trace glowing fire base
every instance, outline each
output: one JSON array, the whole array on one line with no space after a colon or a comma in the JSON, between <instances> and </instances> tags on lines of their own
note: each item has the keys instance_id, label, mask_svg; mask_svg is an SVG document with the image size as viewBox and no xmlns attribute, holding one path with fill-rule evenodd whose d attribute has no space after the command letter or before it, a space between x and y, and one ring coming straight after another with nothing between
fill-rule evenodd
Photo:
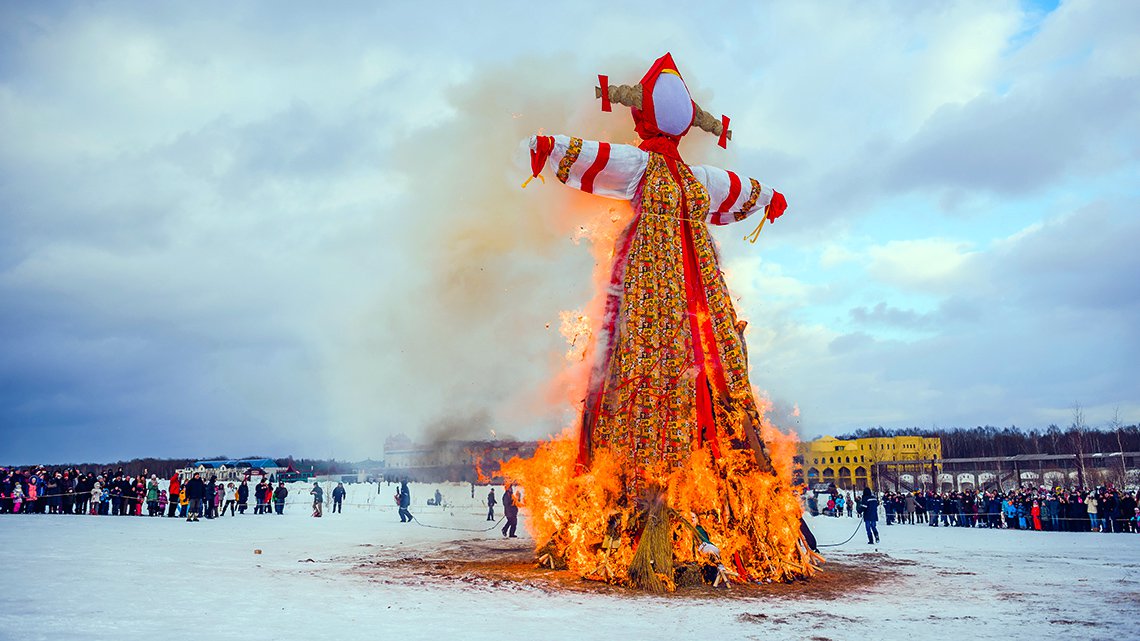
<instances>
[{"instance_id":1,"label":"glowing fire base","mask_svg":"<svg viewBox=\"0 0 1140 641\"><path fill-rule=\"evenodd\" d=\"M660 592L673 591L678 584L708 583L727 587L729 583L789 581L813 576L823 558L809 550L800 532L802 509L790 482L790 459L774 474L758 470L751 450L732 450L715 461L705 449L694 451L685 465L669 470L647 470L633 477L631 466L604 450L595 452L590 470L574 474L578 443L573 436L564 436L543 444L530 460L513 459L502 466L503 474L525 488L528 527L535 540L540 563L550 568L569 569L585 578Z\"/></svg>"}]
</instances>

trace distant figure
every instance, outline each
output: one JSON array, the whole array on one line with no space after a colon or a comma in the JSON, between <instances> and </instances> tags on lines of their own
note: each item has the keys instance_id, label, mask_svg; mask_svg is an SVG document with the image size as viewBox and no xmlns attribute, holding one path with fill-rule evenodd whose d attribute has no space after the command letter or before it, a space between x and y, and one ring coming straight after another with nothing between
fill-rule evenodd
<instances>
[{"instance_id":1,"label":"distant figure","mask_svg":"<svg viewBox=\"0 0 1140 641\"><path fill-rule=\"evenodd\" d=\"M278 483L278 488L272 493L274 506L277 515L282 515L288 491L283 481Z\"/></svg>"},{"instance_id":2,"label":"distant figure","mask_svg":"<svg viewBox=\"0 0 1140 641\"><path fill-rule=\"evenodd\" d=\"M506 523L502 529L503 536L510 538L517 538L516 533L518 508L515 504L515 499L512 486L508 484L505 488L502 501L504 506L504 511L506 519Z\"/></svg>"},{"instance_id":3,"label":"distant figure","mask_svg":"<svg viewBox=\"0 0 1140 641\"><path fill-rule=\"evenodd\" d=\"M249 487L247 481L243 479L237 490L238 511L244 515L246 511L249 497Z\"/></svg>"},{"instance_id":4,"label":"distant figure","mask_svg":"<svg viewBox=\"0 0 1140 641\"><path fill-rule=\"evenodd\" d=\"M877 524L879 501L869 488L865 487L863 491L863 495L859 505L861 510L868 538L868 544L873 544L879 542L879 534L877 528Z\"/></svg>"},{"instance_id":5,"label":"distant figure","mask_svg":"<svg viewBox=\"0 0 1140 641\"><path fill-rule=\"evenodd\" d=\"M407 481L402 481L397 496L397 501L399 508L399 515L402 522L412 522L413 518L408 509L411 503L410 491L407 485Z\"/></svg>"},{"instance_id":6,"label":"distant figure","mask_svg":"<svg viewBox=\"0 0 1140 641\"><path fill-rule=\"evenodd\" d=\"M313 497L313 510L312 517L322 517L323 513L323 490L317 482L314 482L313 487L310 493Z\"/></svg>"},{"instance_id":7,"label":"distant figure","mask_svg":"<svg viewBox=\"0 0 1140 641\"><path fill-rule=\"evenodd\" d=\"M495 506L497 502L495 495L494 488L492 487L489 492L487 499L488 510L487 519L489 521L495 521L494 510Z\"/></svg>"},{"instance_id":8,"label":"distant figure","mask_svg":"<svg viewBox=\"0 0 1140 641\"><path fill-rule=\"evenodd\" d=\"M230 511L231 516L236 515L238 500L237 488L232 481L225 485L223 497L224 501L221 511L221 515L224 515L227 509Z\"/></svg>"},{"instance_id":9,"label":"distant figure","mask_svg":"<svg viewBox=\"0 0 1140 641\"><path fill-rule=\"evenodd\" d=\"M189 522L197 522L202 512L203 501L206 493L206 485L202 480L199 473L195 472L189 481L187 481L184 487L186 496L188 501L188 513L186 519Z\"/></svg>"},{"instance_id":10,"label":"distant figure","mask_svg":"<svg viewBox=\"0 0 1140 641\"><path fill-rule=\"evenodd\" d=\"M343 483L338 483L336 488L332 492L332 498L333 502L332 511L334 513L342 513L342 503L346 493Z\"/></svg>"},{"instance_id":11,"label":"distant figure","mask_svg":"<svg viewBox=\"0 0 1140 641\"><path fill-rule=\"evenodd\" d=\"M178 474L174 473L170 479L168 487L169 509L167 516L169 518L175 517L178 513L179 501L181 490L181 480Z\"/></svg>"},{"instance_id":12,"label":"distant figure","mask_svg":"<svg viewBox=\"0 0 1140 641\"><path fill-rule=\"evenodd\" d=\"M435 492L435 505L437 506L441 506L443 505L441 492L438 488Z\"/></svg>"}]
</instances>

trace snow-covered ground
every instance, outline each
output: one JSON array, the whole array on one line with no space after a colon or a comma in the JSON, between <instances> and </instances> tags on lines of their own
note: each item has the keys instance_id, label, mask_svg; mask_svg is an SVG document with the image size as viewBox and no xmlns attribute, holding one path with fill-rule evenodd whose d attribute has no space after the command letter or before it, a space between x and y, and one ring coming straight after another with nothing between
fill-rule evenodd
<instances>
[{"instance_id":1,"label":"snow-covered ground","mask_svg":"<svg viewBox=\"0 0 1140 641\"><path fill-rule=\"evenodd\" d=\"M918 639L932 633L966 639L1140 639L1136 612L1140 602L1140 535L1041 533L882 525L882 544L869 546L861 532L844 546L825 548L830 576L788 590L695 592L663 597L553 585L541 570L524 570L506 578L450 579L446 560L456 554L524 558L531 540L504 541L500 533L437 529L426 525L477 530L493 525L485 521L487 488L465 485L413 486L413 512L422 524L400 524L392 499L395 487L352 484L344 513L309 517L307 486L295 483L285 515L227 517L194 523L168 518L28 515L0 515L0 639L148 639L386 639L603 639ZM821 544L844 541L857 525L856 519L820 517L808 520ZM449 506L432 508L423 504L439 486Z\"/></svg>"}]
</instances>

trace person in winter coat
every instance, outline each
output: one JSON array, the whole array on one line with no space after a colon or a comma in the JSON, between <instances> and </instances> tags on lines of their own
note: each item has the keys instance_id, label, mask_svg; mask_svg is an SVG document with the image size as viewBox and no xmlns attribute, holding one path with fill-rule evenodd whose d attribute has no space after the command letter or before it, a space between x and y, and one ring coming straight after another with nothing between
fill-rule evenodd
<instances>
[{"instance_id":1,"label":"person in winter coat","mask_svg":"<svg viewBox=\"0 0 1140 641\"><path fill-rule=\"evenodd\" d=\"M21 483L15 483L12 491L13 509L13 514L19 514L22 510L25 498Z\"/></svg>"},{"instance_id":2,"label":"person in winter coat","mask_svg":"<svg viewBox=\"0 0 1140 641\"><path fill-rule=\"evenodd\" d=\"M238 511L244 515L247 508L249 496L249 487L247 481L243 479L240 485L238 486L236 495L237 497Z\"/></svg>"},{"instance_id":3,"label":"person in winter coat","mask_svg":"<svg viewBox=\"0 0 1140 641\"><path fill-rule=\"evenodd\" d=\"M186 482L185 487L186 496L188 501L188 509L187 522L197 522L203 510L203 502L207 495L207 485L202 480L199 473L194 473L192 478Z\"/></svg>"},{"instance_id":4,"label":"person in winter coat","mask_svg":"<svg viewBox=\"0 0 1140 641\"><path fill-rule=\"evenodd\" d=\"M1095 494L1090 493L1085 502L1092 531L1097 532L1101 531L1100 524L1098 517L1098 512L1099 502Z\"/></svg>"},{"instance_id":5,"label":"person in winter coat","mask_svg":"<svg viewBox=\"0 0 1140 641\"><path fill-rule=\"evenodd\" d=\"M215 487L215 491L213 499L214 513L215 517L219 516L219 511L223 506L225 495L225 483L219 482Z\"/></svg>"},{"instance_id":6,"label":"person in winter coat","mask_svg":"<svg viewBox=\"0 0 1140 641\"><path fill-rule=\"evenodd\" d=\"M1031 512L1033 526L1033 530L1040 531L1042 527L1040 518L1041 514L1041 510L1038 501L1034 501L1032 505Z\"/></svg>"},{"instance_id":7,"label":"person in winter coat","mask_svg":"<svg viewBox=\"0 0 1140 641\"><path fill-rule=\"evenodd\" d=\"M877 524L879 501L869 488L865 487L863 491L862 499L859 504L868 538L868 544L873 544L879 542L879 534L877 528Z\"/></svg>"},{"instance_id":8,"label":"person in winter coat","mask_svg":"<svg viewBox=\"0 0 1140 641\"><path fill-rule=\"evenodd\" d=\"M346 495L346 491L342 483L338 483L332 492L332 499L333 501L332 512L337 513L342 513L342 504Z\"/></svg>"},{"instance_id":9,"label":"person in winter coat","mask_svg":"<svg viewBox=\"0 0 1140 641\"><path fill-rule=\"evenodd\" d=\"M278 486L273 493L273 501L276 512L277 515L282 515L288 491L283 482L279 482Z\"/></svg>"},{"instance_id":10,"label":"person in winter coat","mask_svg":"<svg viewBox=\"0 0 1140 641\"><path fill-rule=\"evenodd\" d=\"M313 487L310 491L310 493L313 497L313 510L312 517L322 517L323 513L323 490L317 482L314 482Z\"/></svg>"},{"instance_id":11,"label":"person in winter coat","mask_svg":"<svg viewBox=\"0 0 1140 641\"><path fill-rule=\"evenodd\" d=\"M180 518L184 518L188 515L189 500L186 494L186 487L184 483L181 487L177 502L179 507L178 515Z\"/></svg>"},{"instance_id":12,"label":"person in winter coat","mask_svg":"<svg viewBox=\"0 0 1140 641\"><path fill-rule=\"evenodd\" d=\"M175 517L177 514L181 489L181 480L178 474L174 473L171 478L168 485L169 509L167 517Z\"/></svg>"},{"instance_id":13,"label":"person in winter coat","mask_svg":"<svg viewBox=\"0 0 1140 641\"><path fill-rule=\"evenodd\" d=\"M166 490L160 490L158 495L157 506L157 515L161 517L164 515L168 501L168 496Z\"/></svg>"},{"instance_id":14,"label":"person in winter coat","mask_svg":"<svg viewBox=\"0 0 1140 641\"><path fill-rule=\"evenodd\" d=\"M208 520L216 516L214 507L214 503L216 495L216 487L217 485L216 476L211 476L209 482L205 484L204 493L202 497L202 511Z\"/></svg>"},{"instance_id":15,"label":"person in winter coat","mask_svg":"<svg viewBox=\"0 0 1140 641\"><path fill-rule=\"evenodd\" d=\"M156 476L152 475L146 486L146 491L145 498L148 510L148 516L153 517L159 514L158 500L159 494L159 489Z\"/></svg>"},{"instance_id":16,"label":"person in winter coat","mask_svg":"<svg viewBox=\"0 0 1140 641\"><path fill-rule=\"evenodd\" d=\"M225 500L221 510L221 515L225 513L228 508L232 517L236 514L237 504L237 488L232 481L225 486L223 498Z\"/></svg>"},{"instance_id":17,"label":"person in winter coat","mask_svg":"<svg viewBox=\"0 0 1140 641\"><path fill-rule=\"evenodd\" d=\"M100 514L100 506L103 490L102 483L98 480L96 480L90 492L90 513L93 515Z\"/></svg>"},{"instance_id":18,"label":"person in winter coat","mask_svg":"<svg viewBox=\"0 0 1140 641\"><path fill-rule=\"evenodd\" d=\"M407 485L407 481L402 481L400 489L397 496L399 508L399 515L402 522L412 522L413 518L408 509L411 502L410 491Z\"/></svg>"},{"instance_id":19,"label":"person in winter coat","mask_svg":"<svg viewBox=\"0 0 1140 641\"><path fill-rule=\"evenodd\" d=\"M264 476L259 483L254 487L254 491L256 504L254 514L261 514L269 510L266 501L266 497L268 493L269 484Z\"/></svg>"},{"instance_id":20,"label":"person in winter coat","mask_svg":"<svg viewBox=\"0 0 1140 641\"><path fill-rule=\"evenodd\" d=\"M505 488L502 496L502 500L506 522L502 529L503 537L516 538L518 508L516 504L516 498L513 492L513 487L508 484Z\"/></svg>"},{"instance_id":21,"label":"person in winter coat","mask_svg":"<svg viewBox=\"0 0 1140 641\"><path fill-rule=\"evenodd\" d=\"M492 487L489 492L487 499L488 512L487 517L487 521L495 521L494 512L495 505L497 504L494 488Z\"/></svg>"}]
</instances>

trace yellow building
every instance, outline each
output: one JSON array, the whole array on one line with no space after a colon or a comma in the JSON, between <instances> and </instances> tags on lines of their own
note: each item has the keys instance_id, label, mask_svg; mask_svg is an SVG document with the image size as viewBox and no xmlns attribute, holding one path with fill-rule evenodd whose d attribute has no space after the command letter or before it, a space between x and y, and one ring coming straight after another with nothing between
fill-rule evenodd
<instances>
[{"instance_id":1,"label":"yellow building","mask_svg":"<svg viewBox=\"0 0 1140 641\"><path fill-rule=\"evenodd\" d=\"M842 440L829 436L825 436L799 445L799 456L804 478L809 487L817 483L835 483L840 489L857 489L865 486L875 489L874 466L875 462L904 460L927 461L941 458L941 439L934 437L904 436Z\"/></svg>"}]
</instances>

